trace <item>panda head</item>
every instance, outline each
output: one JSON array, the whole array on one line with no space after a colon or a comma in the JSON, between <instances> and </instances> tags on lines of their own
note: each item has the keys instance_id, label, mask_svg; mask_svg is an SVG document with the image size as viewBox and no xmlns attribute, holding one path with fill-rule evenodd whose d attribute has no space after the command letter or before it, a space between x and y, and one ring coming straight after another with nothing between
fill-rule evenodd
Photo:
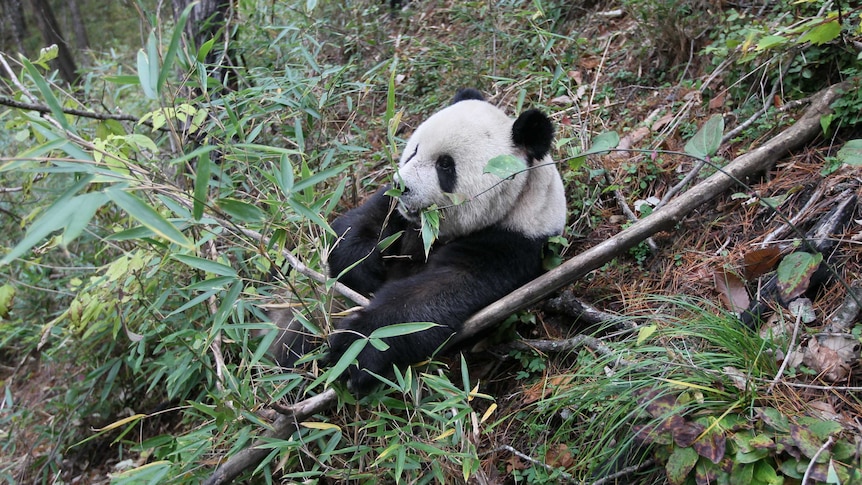
<instances>
[{"instance_id":1,"label":"panda head","mask_svg":"<svg viewBox=\"0 0 862 485\"><path fill-rule=\"evenodd\" d=\"M439 234L442 239L460 237L495 224L531 237L545 237L561 233L565 222L565 198L561 179L548 154L552 143L553 128L549 119L538 110L528 110L515 119L511 119L502 111L484 100L478 90L460 90L449 106L431 116L417 128L404 149L395 179L402 190L398 209L405 218L418 223L422 211L434 205L442 209ZM502 155L512 155L524 161L528 169L505 180L484 171L489 160Z\"/></svg>"}]
</instances>

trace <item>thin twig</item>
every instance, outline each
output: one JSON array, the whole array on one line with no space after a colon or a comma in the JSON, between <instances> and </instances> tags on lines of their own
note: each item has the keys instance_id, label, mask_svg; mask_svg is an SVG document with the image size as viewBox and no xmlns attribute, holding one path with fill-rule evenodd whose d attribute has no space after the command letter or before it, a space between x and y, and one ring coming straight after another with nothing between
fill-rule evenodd
<instances>
[{"instance_id":1,"label":"thin twig","mask_svg":"<svg viewBox=\"0 0 862 485\"><path fill-rule=\"evenodd\" d=\"M811 482L810 479L810 475L814 468L816 464L817 458L825 451L834 444L835 440L833 436L830 435L826 442L820 447L811 459L801 480L801 485L806 485Z\"/></svg>"},{"instance_id":2,"label":"thin twig","mask_svg":"<svg viewBox=\"0 0 862 485\"><path fill-rule=\"evenodd\" d=\"M652 459L648 459L642 462L622 469L612 474L591 483L591 485L604 485L613 482L618 479L654 465L655 461Z\"/></svg>"},{"instance_id":3,"label":"thin twig","mask_svg":"<svg viewBox=\"0 0 862 485\"><path fill-rule=\"evenodd\" d=\"M787 351L780 367L775 377L766 390L766 395L771 394L773 389L783 374L784 371L788 364L795 343L798 335L798 332L802 316L801 310L796 316L796 319L792 336L790 342L789 342Z\"/></svg>"},{"instance_id":4,"label":"thin twig","mask_svg":"<svg viewBox=\"0 0 862 485\"><path fill-rule=\"evenodd\" d=\"M71 108L64 108L61 109L63 113L76 116L100 120L112 120L138 122L139 118L131 115L121 114L99 113ZM38 112L47 114L51 114L52 110L47 106L36 103L28 103L14 100L4 96L0 96L0 105L4 105L13 108Z\"/></svg>"}]
</instances>

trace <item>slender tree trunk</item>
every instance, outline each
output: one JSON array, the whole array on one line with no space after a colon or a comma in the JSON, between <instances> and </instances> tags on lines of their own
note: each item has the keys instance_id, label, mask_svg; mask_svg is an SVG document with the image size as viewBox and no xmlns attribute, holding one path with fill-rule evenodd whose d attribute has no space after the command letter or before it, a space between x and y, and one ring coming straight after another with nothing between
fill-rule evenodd
<instances>
[{"instance_id":1,"label":"slender tree trunk","mask_svg":"<svg viewBox=\"0 0 862 485\"><path fill-rule=\"evenodd\" d=\"M77 80L77 70L73 56L62 34L55 16L51 7L47 0L29 0L38 26L42 34L45 43L49 46L53 44L57 45L59 49L59 54L56 62L61 76L69 85L74 84Z\"/></svg>"},{"instance_id":2,"label":"slender tree trunk","mask_svg":"<svg viewBox=\"0 0 862 485\"><path fill-rule=\"evenodd\" d=\"M203 61L211 69L211 76L219 80L228 87L234 82L228 80L229 68L235 66L231 50L231 27L229 23L234 14L234 0L199 0L198 5L191 10L185 29L187 37L193 42L195 49L199 49L203 44L212 38L216 38L216 44ZM172 0L175 18L179 17L191 0Z\"/></svg>"},{"instance_id":3,"label":"slender tree trunk","mask_svg":"<svg viewBox=\"0 0 862 485\"><path fill-rule=\"evenodd\" d=\"M67 4L69 8L72 25L74 31L76 48L80 51L87 51L90 47L85 24L78 4L78 0L67 0Z\"/></svg>"},{"instance_id":4,"label":"slender tree trunk","mask_svg":"<svg viewBox=\"0 0 862 485\"><path fill-rule=\"evenodd\" d=\"M24 52L23 38L26 31L26 25L21 0L3 0L2 3L4 14L4 23L9 26L14 44L15 48L22 53Z\"/></svg>"}]
</instances>

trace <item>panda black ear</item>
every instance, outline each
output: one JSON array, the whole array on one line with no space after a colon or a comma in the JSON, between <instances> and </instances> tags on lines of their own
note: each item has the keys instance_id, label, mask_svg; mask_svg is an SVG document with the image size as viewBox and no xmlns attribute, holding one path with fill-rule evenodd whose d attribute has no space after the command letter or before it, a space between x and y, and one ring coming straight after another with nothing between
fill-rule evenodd
<instances>
[{"instance_id":1,"label":"panda black ear","mask_svg":"<svg viewBox=\"0 0 862 485\"><path fill-rule=\"evenodd\" d=\"M550 150L553 137L553 127L548 117L540 111L535 109L531 109L521 114L516 120L513 125L512 132L512 139L516 146L525 150L529 158L529 163L544 158Z\"/></svg>"},{"instance_id":2,"label":"panda black ear","mask_svg":"<svg viewBox=\"0 0 862 485\"><path fill-rule=\"evenodd\" d=\"M479 90L472 88L463 88L458 90L450 103L452 105L458 102L466 100L477 100L484 101L485 99L481 92Z\"/></svg>"}]
</instances>

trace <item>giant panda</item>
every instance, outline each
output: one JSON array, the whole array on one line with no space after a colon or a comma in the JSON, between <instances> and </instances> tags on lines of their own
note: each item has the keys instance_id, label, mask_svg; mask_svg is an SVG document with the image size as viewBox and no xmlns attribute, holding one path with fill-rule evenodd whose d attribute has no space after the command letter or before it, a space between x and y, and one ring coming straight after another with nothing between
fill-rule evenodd
<instances>
[{"instance_id":1,"label":"giant panda","mask_svg":"<svg viewBox=\"0 0 862 485\"><path fill-rule=\"evenodd\" d=\"M475 89L460 89L449 105L421 123L407 142L392 181L401 194L396 199L388 195L388 185L370 196L364 203L335 219L330 225L338 237L328 255L329 274L371 299L368 305L343 319L329 335L328 362L336 362L355 340L387 325L409 322L432 322L438 325L420 332L386 339L389 348L383 352L367 344L348 371L348 386L358 393L366 393L379 381L371 374L390 375L393 365L401 367L425 360L461 331L465 320L479 310L543 273L543 251L549 237L562 234L566 220L566 203L562 179L549 154L553 136L553 126L545 114L532 108L513 120L489 102ZM489 160L500 155L511 155L523 160L528 169L504 180L484 170ZM435 205L440 209L439 234L426 257L420 233L420 213ZM295 357L308 350L307 343L291 336L286 328L275 344L283 347L275 355L293 354L278 362L295 362ZM400 232L398 239L382 251L378 243Z\"/></svg>"}]
</instances>

